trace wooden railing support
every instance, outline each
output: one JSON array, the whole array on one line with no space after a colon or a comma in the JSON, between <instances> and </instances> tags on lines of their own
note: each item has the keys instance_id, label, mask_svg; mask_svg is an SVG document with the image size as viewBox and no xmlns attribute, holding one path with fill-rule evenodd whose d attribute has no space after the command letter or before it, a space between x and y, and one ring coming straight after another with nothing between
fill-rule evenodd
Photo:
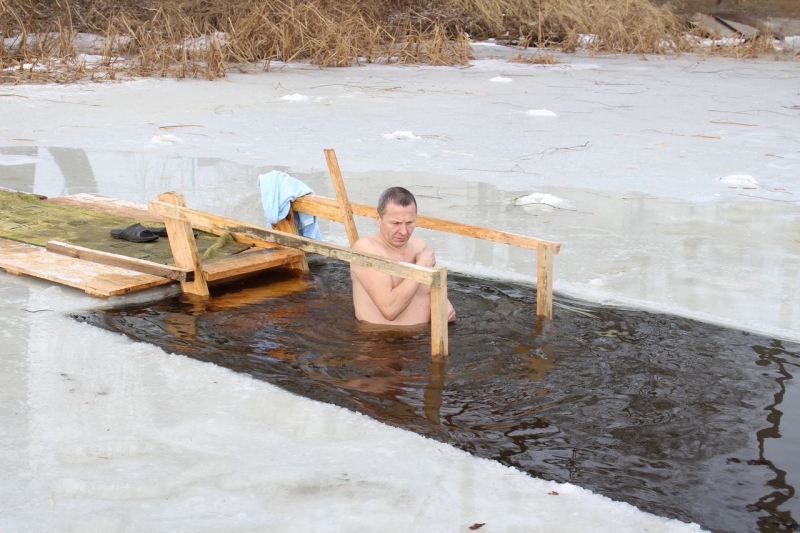
<instances>
[{"instance_id":1,"label":"wooden railing support","mask_svg":"<svg viewBox=\"0 0 800 533\"><path fill-rule=\"evenodd\" d=\"M194 273L194 281L180 281L182 292L206 298L210 295L202 269L191 225L186 221L178 219L165 215L164 220L169 239L170 246L176 266L183 269L191 269ZM185 198L178 192L165 192L158 197L161 202L185 208Z\"/></svg>"},{"instance_id":2,"label":"wooden railing support","mask_svg":"<svg viewBox=\"0 0 800 533\"><path fill-rule=\"evenodd\" d=\"M335 153L333 149L325 149L324 152L339 206L342 219L348 238L351 248L359 239L357 228L354 222L352 206L349 200Z\"/></svg>"},{"instance_id":3,"label":"wooden railing support","mask_svg":"<svg viewBox=\"0 0 800 533\"><path fill-rule=\"evenodd\" d=\"M436 272L431 287L431 353L434 358L449 356L448 339L448 319L447 276L447 271L446 267L435 267Z\"/></svg>"},{"instance_id":4,"label":"wooden railing support","mask_svg":"<svg viewBox=\"0 0 800 533\"><path fill-rule=\"evenodd\" d=\"M277 222L274 227L276 230L295 235L300 235L294 218L294 211L290 208L288 215L283 219ZM309 273L309 268L307 259L305 255L303 255L302 260L285 265L290 269L299 270L305 273Z\"/></svg>"},{"instance_id":5,"label":"wooden railing support","mask_svg":"<svg viewBox=\"0 0 800 533\"><path fill-rule=\"evenodd\" d=\"M553 246L548 244L540 244L537 249L537 316L552 320L553 314L553 256L554 258Z\"/></svg>"}]
</instances>

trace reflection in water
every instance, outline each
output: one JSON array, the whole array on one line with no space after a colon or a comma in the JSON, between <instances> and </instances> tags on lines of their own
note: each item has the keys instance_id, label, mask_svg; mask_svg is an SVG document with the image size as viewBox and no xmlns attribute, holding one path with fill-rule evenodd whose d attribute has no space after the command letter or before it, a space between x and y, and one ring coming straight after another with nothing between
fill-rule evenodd
<instances>
[{"instance_id":1,"label":"reflection in water","mask_svg":"<svg viewBox=\"0 0 800 533\"><path fill-rule=\"evenodd\" d=\"M536 321L534 288L450 275L449 295L460 315L450 332L451 357L441 362L430 361L428 328L380 329L357 323L353 317L347 264L316 260L309 278L274 273L249 286L236 286L204 303L177 298L156 303L80 314L78 318L191 357L225 366L318 400L334 403L515 467L541 478L571 482L660 515L696 522L715 531L789 531L798 528L788 500L797 498L784 473L800 471L797 457L778 465L765 456L764 439L779 439L780 413L800 406L782 405L786 383L800 355L800 346L667 315L597 307L558 298L554 322Z\"/></svg>"}]
</instances>

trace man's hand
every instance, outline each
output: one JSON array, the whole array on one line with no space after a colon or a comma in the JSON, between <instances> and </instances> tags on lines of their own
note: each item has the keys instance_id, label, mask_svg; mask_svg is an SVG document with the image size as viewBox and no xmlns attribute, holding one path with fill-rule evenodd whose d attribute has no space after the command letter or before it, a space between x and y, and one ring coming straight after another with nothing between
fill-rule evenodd
<instances>
[{"instance_id":1,"label":"man's hand","mask_svg":"<svg viewBox=\"0 0 800 533\"><path fill-rule=\"evenodd\" d=\"M415 265L431 268L435 266L436 262L435 256L433 250L425 246L417 255L415 259Z\"/></svg>"},{"instance_id":2,"label":"man's hand","mask_svg":"<svg viewBox=\"0 0 800 533\"><path fill-rule=\"evenodd\" d=\"M456 314L454 308L449 300L448 301L448 316L447 321L450 322L454 322L456 319Z\"/></svg>"}]
</instances>

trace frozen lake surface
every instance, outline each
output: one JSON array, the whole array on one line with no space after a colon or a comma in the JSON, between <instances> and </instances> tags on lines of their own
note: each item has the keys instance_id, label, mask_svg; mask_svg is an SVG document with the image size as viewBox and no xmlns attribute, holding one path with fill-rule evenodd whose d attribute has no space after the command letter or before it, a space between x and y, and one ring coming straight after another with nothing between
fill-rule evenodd
<instances>
[{"instance_id":1,"label":"frozen lake surface","mask_svg":"<svg viewBox=\"0 0 800 533\"><path fill-rule=\"evenodd\" d=\"M336 149L351 201L372 204L386 186L404 185L417 195L421 213L559 241L564 245L555 262L555 291L566 296L684 316L791 341L800 341L800 128L799 64L787 61L680 58L562 57L556 66L511 65L498 57L475 60L469 68L370 67L329 70L293 65L266 73L233 75L223 81L149 80L110 84L5 87L0 93L0 186L53 196L85 192L143 203L170 189L184 193L189 206L262 224L255 175L277 167L306 182L319 194L333 196L321 150ZM263 510L259 503L269 489L295 495L284 482L300 471L309 480L324 480L301 493L330 520L333 506L341 509L325 528L347 530L346 509L371 524L463 526L485 521L470 514L432 514L424 501L492 512L485 530L506 530L541 519L554 531L569 529L561 517L555 523L530 496L543 486L528 478L511 483L498 465L464 457L436 478L446 485L481 470L483 487L460 491L430 482L431 469L410 471L400 459L392 466L377 459L384 453L421 463L455 450L283 392L222 369L178 357L72 321L61 313L98 304L77 292L3 274L0 285L7 342L3 350L3 462L14 475L0 486L14 504L12 530L34 516L49 516L47 524L108 530L142 525L145 517L179 516L173 528L197 528L213 500L220 516L237 518L235 530L290 511L292 504ZM535 282L535 254L498 245L421 232L434 248L440 261L455 271L522 283ZM391 481L369 501L374 509L317 488L338 485L339 470ZM580 492L579 502L542 498L558 517L571 516L602 529L598 516L609 502ZM800 416L796 408L783 412L781 445L798 448ZM323 514L307 513L276 525L276 529L319 528ZM631 513L660 531L683 527L619 506L608 512ZM406 501L421 520L397 521L397 499L411 491ZM784 380L784 405L799 405L796 381ZM284 450L275 478L262 449ZM345 243L344 229L323 223L325 239ZM783 506L797 520L799 498L791 496ZM304 444L304 430L330 444ZM245 499L240 511L226 499L226 493ZM255 402L261 407L243 411L237 402ZM370 221L360 220L362 234L371 230ZM609 531L629 519L609 520ZM246 463L263 465L245 475ZM319 466L342 460L342 468ZM83 384L74 388L62 374Z\"/></svg>"}]
</instances>

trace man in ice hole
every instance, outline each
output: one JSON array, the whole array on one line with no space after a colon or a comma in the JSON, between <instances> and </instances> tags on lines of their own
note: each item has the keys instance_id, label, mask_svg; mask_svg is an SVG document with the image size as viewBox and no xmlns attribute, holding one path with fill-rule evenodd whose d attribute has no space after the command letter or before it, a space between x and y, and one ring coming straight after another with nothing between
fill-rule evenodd
<instances>
[{"instance_id":1,"label":"man in ice hole","mask_svg":"<svg viewBox=\"0 0 800 533\"><path fill-rule=\"evenodd\" d=\"M376 324L399 325L412 325L429 323L431 319L430 287L422 283L393 276L367 267L351 264L351 273L355 314L357 319ZM359 239L354 245L353 249L426 267L433 267L436 263L435 254L421 238L412 237L417 215L417 205L412 193L401 187L392 187L383 192L378 200L376 221L379 233ZM448 321L452 323L455 319L454 308L448 299Z\"/></svg>"}]
</instances>

